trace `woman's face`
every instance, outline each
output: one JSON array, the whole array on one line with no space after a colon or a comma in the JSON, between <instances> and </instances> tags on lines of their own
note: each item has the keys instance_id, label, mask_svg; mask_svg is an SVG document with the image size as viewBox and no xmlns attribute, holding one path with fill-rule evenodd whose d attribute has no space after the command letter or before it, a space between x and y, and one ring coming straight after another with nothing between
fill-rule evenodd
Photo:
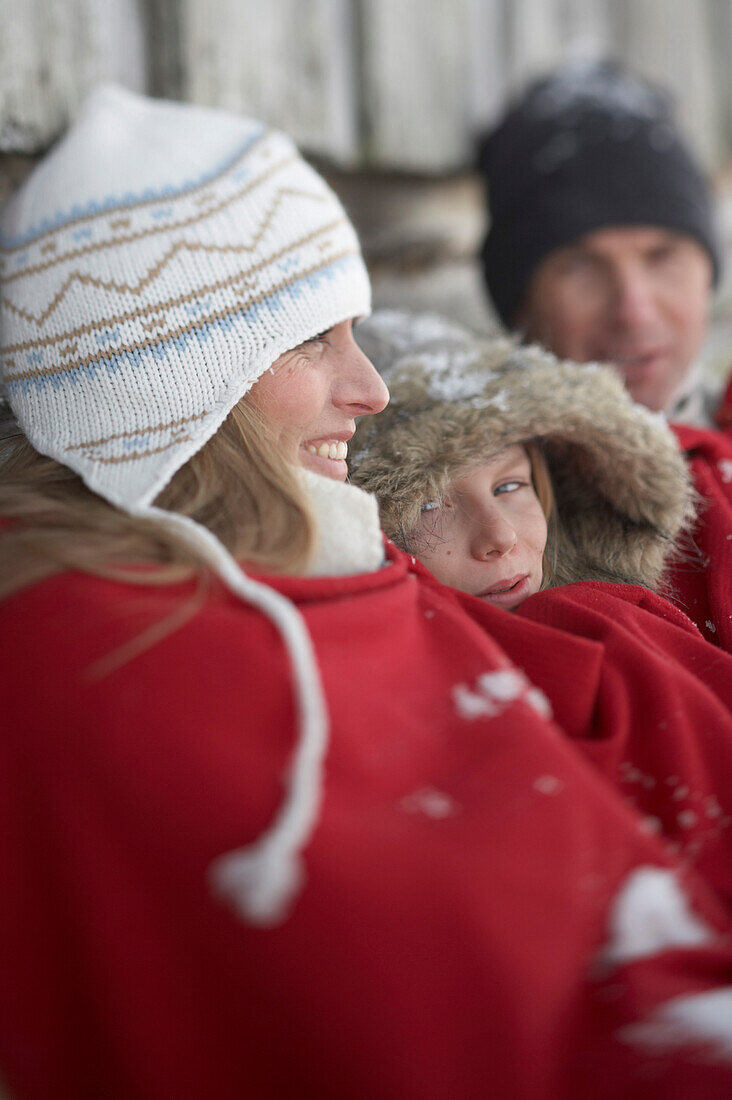
<instances>
[{"instance_id":1,"label":"woman's face","mask_svg":"<svg viewBox=\"0 0 732 1100\"><path fill-rule=\"evenodd\" d=\"M355 416L380 412L387 404L389 396L386 386L353 338L351 321L345 321L282 355L251 389L251 401L274 432L284 456L294 463L305 466L324 476L343 481L347 475L347 444L355 430Z\"/></svg>"},{"instance_id":2,"label":"woman's face","mask_svg":"<svg viewBox=\"0 0 732 1100\"><path fill-rule=\"evenodd\" d=\"M547 538L547 522L532 484L530 459L522 446L513 445L498 453L487 462L451 483L444 507L423 510L417 532L417 556L441 582L479 597L496 606L511 610L540 588L542 579L542 558Z\"/></svg>"}]
</instances>

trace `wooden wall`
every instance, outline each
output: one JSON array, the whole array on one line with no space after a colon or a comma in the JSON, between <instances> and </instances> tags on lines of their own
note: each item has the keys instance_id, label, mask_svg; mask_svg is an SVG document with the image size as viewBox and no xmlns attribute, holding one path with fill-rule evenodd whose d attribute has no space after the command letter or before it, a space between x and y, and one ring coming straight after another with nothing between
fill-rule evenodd
<instances>
[{"instance_id":1,"label":"wooden wall","mask_svg":"<svg viewBox=\"0 0 732 1100\"><path fill-rule=\"evenodd\" d=\"M682 120L699 153L712 169L726 163L732 150L732 0L0 0L0 152L38 152L58 134L89 85L108 78L140 90L227 107L262 117L288 131L304 149L344 167L372 167L431 173L454 172L470 165L476 133L494 118L510 94L528 78L566 57L610 52L670 87L678 95Z\"/></svg>"}]
</instances>

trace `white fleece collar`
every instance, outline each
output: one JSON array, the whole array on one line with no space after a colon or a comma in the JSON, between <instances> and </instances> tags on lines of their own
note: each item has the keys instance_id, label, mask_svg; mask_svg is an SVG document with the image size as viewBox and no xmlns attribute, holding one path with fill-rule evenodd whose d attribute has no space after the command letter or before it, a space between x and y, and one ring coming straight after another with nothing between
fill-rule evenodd
<instances>
[{"instance_id":1,"label":"white fleece collar","mask_svg":"<svg viewBox=\"0 0 732 1100\"><path fill-rule=\"evenodd\" d=\"M307 576L345 576L376 571L384 563L384 551L376 497L355 486L334 480L301 468L301 475L304 481L317 523L317 539L315 553L307 572Z\"/></svg>"},{"instance_id":2,"label":"white fleece collar","mask_svg":"<svg viewBox=\"0 0 732 1100\"><path fill-rule=\"evenodd\" d=\"M699 363L695 363L684 380L682 388L672 402L667 414L669 421L701 428L714 428L714 415L721 398L721 382L706 377Z\"/></svg>"}]
</instances>

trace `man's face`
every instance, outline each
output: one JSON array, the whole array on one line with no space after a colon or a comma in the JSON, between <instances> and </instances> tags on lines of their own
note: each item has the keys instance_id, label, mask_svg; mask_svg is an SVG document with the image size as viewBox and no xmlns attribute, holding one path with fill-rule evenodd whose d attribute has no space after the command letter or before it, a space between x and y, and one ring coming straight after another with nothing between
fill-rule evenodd
<instances>
[{"instance_id":1,"label":"man's face","mask_svg":"<svg viewBox=\"0 0 732 1100\"><path fill-rule=\"evenodd\" d=\"M712 265L706 251L689 236L664 229L644 226L601 229L549 254L534 270L517 321L529 339L540 342L560 357L580 362L612 362L624 378L627 388L635 400L654 410L666 410L673 404L705 336L711 293Z\"/></svg>"}]
</instances>

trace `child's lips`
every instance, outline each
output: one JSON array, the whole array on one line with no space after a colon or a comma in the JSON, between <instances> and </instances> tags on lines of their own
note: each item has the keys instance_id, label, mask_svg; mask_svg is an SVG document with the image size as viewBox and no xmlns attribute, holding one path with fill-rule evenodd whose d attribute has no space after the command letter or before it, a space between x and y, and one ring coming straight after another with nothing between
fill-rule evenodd
<instances>
[{"instance_id":1,"label":"child's lips","mask_svg":"<svg viewBox=\"0 0 732 1100\"><path fill-rule=\"evenodd\" d=\"M527 574L521 574L510 578L506 578L487 589L477 594L478 598L490 603L494 606L509 610L515 607L531 594L531 585Z\"/></svg>"},{"instance_id":2,"label":"child's lips","mask_svg":"<svg viewBox=\"0 0 732 1100\"><path fill-rule=\"evenodd\" d=\"M523 580L527 578L527 574L519 574L512 577L501 580L491 587L479 593L480 597L485 597L493 595L506 593L514 588Z\"/></svg>"}]
</instances>

